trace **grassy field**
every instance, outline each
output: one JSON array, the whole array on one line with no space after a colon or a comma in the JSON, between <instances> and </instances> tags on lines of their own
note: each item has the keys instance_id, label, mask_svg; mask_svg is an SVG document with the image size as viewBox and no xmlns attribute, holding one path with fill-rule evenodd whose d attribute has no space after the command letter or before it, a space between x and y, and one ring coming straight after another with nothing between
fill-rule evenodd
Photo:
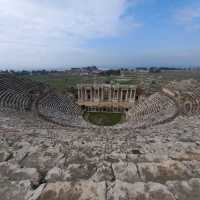
<instances>
[{"instance_id":1,"label":"grassy field","mask_svg":"<svg viewBox=\"0 0 200 200\"><path fill-rule=\"evenodd\" d=\"M118 123L122 122L123 118L123 114L121 113L113 113L97 112L87 112L86 114L85 112L84 118L88 121L96 125L105 126L112 126Z\"/></svg>"},{"instance_id":2,"label":"grassy field","mask_svg":"<svg viewBox=\"0 0 200 200\"><path fill-rule=\"evenodd\" d=\"M109 82L116 79L116 77L114 76L97 76L99 77L88 75L88 76L70 75L62 75L58 76L50 75L36 75L32 76L28 76L28 78L32 79L32 80L45 83L56 89L60 90L64 90L71 87L76 87L78 83L79 84L84 83L88 83L101 82L106 83L104 82Z\"/></svg>"},{"instance_id":3,"label":"grassy field","mask_svg":"<svg viewBox=\"0 0 200 200\"><path fill-rule=\"evenodd\" d=\"M161 86L166 84L170 81L175 81L173 80L179 81L185 79L191 79L199 80L200 82L200 72L184 71L168 71L170 72L153 73L139 72L135 72L127 74L123 76L100 76L88 75L84 76L74 75L65 74L59 75L39 75L29 76L27 77L33 80L46 83L57 90L64 91L71 87L75 88L77 84L84 83L95 83L93 82L102 83L110 83L108 82L123 84L133 84L137 85L141 83L143 83L147 86L151 86L151 84L156 84Z\"/></svg>"}]
</instances>

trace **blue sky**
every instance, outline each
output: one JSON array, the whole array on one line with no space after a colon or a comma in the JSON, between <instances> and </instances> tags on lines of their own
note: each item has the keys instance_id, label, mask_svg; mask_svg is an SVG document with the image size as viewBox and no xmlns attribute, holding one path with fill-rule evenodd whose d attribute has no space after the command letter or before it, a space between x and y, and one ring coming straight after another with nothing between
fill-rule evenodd
<instances>
[{"instance_id":1,"label":"blue sky","mask_svg":"<svg viewBox=\"0 0 200 200\"><path fill-rule=\"evenodd\" d=\"M10 68L19 69L53 68L65 66L77 66L94 65L108 67L122 67L158 65L167 66L187 66L200 65L200 2L196 0L90 0L0 0L0 69Z\"/></svg>"}]
</instances>

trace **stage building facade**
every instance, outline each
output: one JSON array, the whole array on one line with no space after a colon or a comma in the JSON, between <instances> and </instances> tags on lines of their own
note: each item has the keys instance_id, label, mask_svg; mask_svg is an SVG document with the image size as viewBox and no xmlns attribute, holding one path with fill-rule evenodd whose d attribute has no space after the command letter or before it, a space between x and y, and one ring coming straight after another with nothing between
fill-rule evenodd
<instances>
[{"instance_id":1,"label":"stage building facade","mask_svg":"<svg viewBox=\"0 0 200 200\"><path fill-rule=\"evenodd\" d=\"M88 111L99 112L122 112L125 110L127 110L137 102L139 98L139 94L137 91L137 87L134 85L129 85L109 84L81 84L77 86L78 88L78 104L84 108Z\"/></svg>"}]
</instances>

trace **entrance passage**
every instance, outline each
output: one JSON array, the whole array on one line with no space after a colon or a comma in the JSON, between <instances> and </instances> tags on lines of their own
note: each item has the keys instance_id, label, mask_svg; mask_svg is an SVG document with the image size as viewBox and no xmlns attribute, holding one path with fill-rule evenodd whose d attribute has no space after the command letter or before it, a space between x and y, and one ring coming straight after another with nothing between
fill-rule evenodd
<instances>
[{"instance_id":1,"label":"entrance passage","mask_svg":"<svg viewBox=\"0 0 200 200\"><path fill-rule=\"evenodd\" d=\"M84 115L85 120L88 121L93 124L101 126L112 126L116 124L121 123L125 120L125 114L121 113L117 113L103 112L86 112Z\"/></svg>"}]
</instances>

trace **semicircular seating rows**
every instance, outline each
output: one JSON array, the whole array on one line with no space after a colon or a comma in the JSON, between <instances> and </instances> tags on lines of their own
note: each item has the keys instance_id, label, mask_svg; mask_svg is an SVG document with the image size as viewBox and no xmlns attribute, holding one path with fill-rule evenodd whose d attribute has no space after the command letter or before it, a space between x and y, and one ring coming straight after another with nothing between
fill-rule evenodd
<instances>
[{"instance_id":1,"label":"semicircular seating rows","mask_svg":"<svg viewBox=\"0 0 200 200\"><path fill-rule=\"evenodd\" d=\"M14 109L20 111L32 111L44 119L53 123L64 126L94 127L83 119L81 110L72 97L68 96L59 95L43 84L27 79L19 78L10 74L0 74L0 109ZM145 127L167 122L173 120L179 113L187 115L200 114L200 89L199 85L192 88L186 84L183 91L179 90L179 97L173 97L166 93L160 92L155 93L142 102L138 103L129 110L127 116L127 122L118 126L120 127L132 128ZM173 82L173 88L177 87Z\"/></svg>"},{"instance_id":2,"label":"semicircular seating rows","mask_svg":"<svg viewBox=\"0 0 200 200\"><path fill-rule=\"evenodd\" d=\"M15 109L20 111L24 111L31 110L31 106L34 99L34 97L33 90L35 93L35 91L39 92L41 89L41 85L37 83L33 83L31 80L27 79L19 79L14 76L15 75L0 74L0 107L3 108L8 108Z\"/></svg>"},{"instance_id":3,"label":"semicircular seating rows","mask_svg":"<svg viewBox=\"0 0 200 200\"><path fill-rule=\"evenodd\" d=\"M192 92L188 92L183 94L181 100L182 102L181 103L182 113L186 115L195 115L200 113L200 87L195 88Z\"/></svg>"},{"instance_id":4,"label":"semicircular seating rows","mask_svg":"<svg viewBox=\"0 0 200 200\"><path fill-rule=\"evenodd\" d=\"M151 126L157 124L163 123L173 119L173 118L177 116L178 112L178 109L176 103L173 99L166 95L160 92L159 92L150 96L150 97L136 105L131 109L129 110L128 115L128 119L127 126L135 127L137 128Z\"/></svg>"},{"instance_id":5,"label":"semicircular seating rows","mask_svg":"<svg viewBox=\"0 0 200 200\"><path fill-rule=\"evenodd\" d=\"M20 111L32 111L37 114L44 119L51 122L64 126L87 126L87 123L83 119L80 107L76 104L74 99L69 96L64 96L55 94L55 92L51 91L48 87L41 83L35 82L31 80L24 78L19 78L11 74L0 74L0 109L6 110L13 109Z\"/></svg>"},{"instance_id":6,"label":"semicircular seating rows","mask_svg":"<svg viewBox=\"0 0 200 200\"><path fill-rule=\"evenodd\" d=\"M61 125L66 126L78 126L85 127L87 123L83 120L82 115L81 109L80 108L75 102L73 98L68 96L59 96L53 93L50 93L47 95L38 102L38 112L40 116L42 116L47 119Z\"/></svg>"}]
</instances>

